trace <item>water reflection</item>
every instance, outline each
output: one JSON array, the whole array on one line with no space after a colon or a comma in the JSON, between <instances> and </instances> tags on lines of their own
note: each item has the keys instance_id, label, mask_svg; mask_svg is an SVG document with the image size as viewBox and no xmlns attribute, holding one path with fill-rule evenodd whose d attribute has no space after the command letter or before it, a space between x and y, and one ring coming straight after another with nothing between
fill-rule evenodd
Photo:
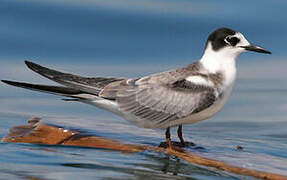
<instances>
[{"instance_id":1,"label":"water reflection","mask_svg":"<svg viewBox=\"0 0 287 180\"><path fill-rule=\"evenodd\" d=\"M144 179L148 176L153 178L151 179L163 179L167 178L178 179L196 179L201 176L208 177L217 177L223 179L238 179L237 177L231 176L222 172L217 171L213 170L213 171L206 168L202 168L191 164L188 164L176 157L163 155L161 156L157 154L148 153L140 153L143 162L140 161L135 163L113 164L106 165L102 164L80 163L63 163L59 165L64 166L76 168L91 169L98 170L95 173L102 170L106 171L110 171L123 173L127 174L127 177L134 177L131 179ZM105 179L119 179L124 177L121 176L120 178L114 177L103 178Z\"/></svg>"},{"instance_id":2,"label":"water reflection","mask_svg":"<svg viewBox=\"0 0 287 180\"><path fill-rule=\"evenodd\" d=\"M33 172L21 171L16 171L10 170L0 169L1 179L17 179L34 180L48 180L45 178L43 178L40 176L29 175L34 173Z\"/></svg>"},{"instance_id":3,"label":"water reflection","mask_svg":"<svg viewBox=\"0 0 287 180\"><path fill-rule=\"evenodd\" d=\"M218 171L193 165L182 160L176 157L168 155L155 153L151 152L143 152L139 153L131 154L130 158L138 160L131 162L112 163L114 164L106 163L99 163L101 162L93 163L86 163L82 162L72 163L62 163L58 164L61 166L85 169L94 169L95 173L103 171L125 173L127 177L132 177L132 179L144 179L148 177L152 177L152 179L162 179L166 178L179 179L196 179L199 177L219 177L222 179L238 179L237 177ZM121 176L120 178L116 177L109 177L103 179L120 179L125 177ZM106 156L104 157L108 159L113 159L113 155L109 156L111 157Z\"/></svg>"}]
</instances>

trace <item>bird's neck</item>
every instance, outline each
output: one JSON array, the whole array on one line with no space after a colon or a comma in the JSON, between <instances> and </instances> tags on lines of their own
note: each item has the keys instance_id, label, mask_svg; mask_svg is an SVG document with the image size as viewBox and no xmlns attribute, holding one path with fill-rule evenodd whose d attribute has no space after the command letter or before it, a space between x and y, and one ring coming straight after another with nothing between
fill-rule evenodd
<instances>
[{"instance_id":1,"label":"bird's neck","mask_svg":"<svg viewBox=\"0 0 287 180\"><path fill-rule=\"evenodd\" d=\"M220 51L215 51L212 49L210 44L208 44L205 50L204 54L200 60L200 62L206 70L210 73L222 73L224 77L224 86L228 86L233 85L236 78L236 59L238 55L231 54L228 50L229 49L218 50Z\"/></svg>"}]
</instances>

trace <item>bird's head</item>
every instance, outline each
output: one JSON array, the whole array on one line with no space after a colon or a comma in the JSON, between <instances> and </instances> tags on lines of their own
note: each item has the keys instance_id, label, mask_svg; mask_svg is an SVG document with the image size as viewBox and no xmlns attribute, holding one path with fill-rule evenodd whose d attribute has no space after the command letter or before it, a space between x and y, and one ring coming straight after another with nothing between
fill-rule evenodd
<instances>
[{"instance_id":1,"label":"bird's head","mask_svg":"<svg viewBox=\"0 0 287 180\"><path fill-rule=\"evenodd\" d=\"M227 58L231 58L236 59L242 52L251 51L262 53L271 54L271 52L259 46L249 43L245 37L241 33L228 28L219 28L210 34L206 43L205 52L206 53L211 53L214 55L219 55Z\"/></svg>"}]
</instances>

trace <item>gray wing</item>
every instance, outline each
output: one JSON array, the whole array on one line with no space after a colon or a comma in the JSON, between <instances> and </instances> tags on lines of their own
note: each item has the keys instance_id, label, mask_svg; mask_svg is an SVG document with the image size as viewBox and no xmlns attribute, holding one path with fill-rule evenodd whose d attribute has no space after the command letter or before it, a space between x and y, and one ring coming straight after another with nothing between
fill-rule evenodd
<instances>
[{"instance_id":1,"label":"gray wing","mask_svg":"<svg viewBox=\"0 0 287 180\"><path fill-rule=\"evenodd\" d=\"M190 115L201 111L211 106L216 100L217 96L214 88L207 86L194 84L185 80L184 75L181 75L174 72L167 72L165 73L137 80L126 80L111 84L104 89L100 94L101 97L108 98L110 97L115 98L121 110L125 112L133 115L141 120L153 125L159 127L163 124L169 123L177 119L186 117Z\"/></svg>"}]
</instances>

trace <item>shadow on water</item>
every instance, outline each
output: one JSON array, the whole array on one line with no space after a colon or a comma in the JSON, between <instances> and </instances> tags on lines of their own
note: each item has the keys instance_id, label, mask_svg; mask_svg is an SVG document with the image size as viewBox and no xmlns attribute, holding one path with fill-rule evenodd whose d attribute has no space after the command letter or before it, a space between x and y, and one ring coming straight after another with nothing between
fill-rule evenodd
<instances>
[{"instance_id":1,"label":"shadow on water","mask_svg":"<svg viewBox=\"0 0 287 180\"><path fill-rule=\"evenodd\" d=\"M126 163L123 165L124 167L118 165L104 164L82 163L62 163L58 165L68 167L88 169L103 170L124 173L133 178L138 179L145 179L147 176L152 179L164 179L168 178L177 179L200 179L201 176L207 178L209 177L213 179L217 177L220 179L240 179L238 178L222 172L201 167L186 163L182 160L173 156L168 155L164 155L146 152L142 152L138 154L145 156L141 158L145 159L142 163L141 161L134 163ZM103 179L122 179L123 177L118 178L116 177L109 177Z\"/></svg>"}]
</instances>

